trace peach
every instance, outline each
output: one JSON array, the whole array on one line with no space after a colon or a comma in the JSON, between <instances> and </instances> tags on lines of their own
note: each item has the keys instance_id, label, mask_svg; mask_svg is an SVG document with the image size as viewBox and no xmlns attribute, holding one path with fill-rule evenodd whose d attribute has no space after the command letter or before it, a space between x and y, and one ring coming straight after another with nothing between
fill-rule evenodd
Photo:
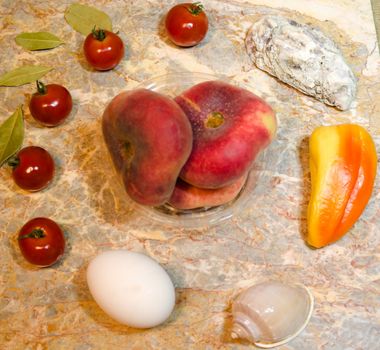
<instances>
[{"instance_id":1,"label":"peach","mask_svg":"<svg viewBox=\"0 0 380 350\"><path fill-rule=\"evenodd\" d=\"M230 185L247 173L259 152L269 144L275 135L277 126L274 112L266 102L249 91L221 81L208 81L193 86L175 98L175 100L185 112L190 121L193 131L193 147L189 158L181 171L180 176L184 181L197 187L213 189Z\"/></svg>"},{"instance_id":2,"label":"peach","mask_svg":"<svg viewBox=\"0 0 380 350\"><path fill-rule=\"evenodd\" d=\"M180 107L170 98L155 92L145 89L138 89L121 93L114 98L105 109L102 119L103 136L117 172L121 175L126 191L131 199L141 204L152 206L161 205L169 199L173 191L178 176L191 151L192 145L192 130L188 119Z\"/></svg>"},{"instance_id":3,"label":"peach","mask_svg":"<svg viewBox=\"0 0 380 350\"><path fill-rule=\"evenodd\" d=\"M234 199L239 194L247 179L247 175L244 175L233 183L224 187L216 189L208 189L195 187L178 178L178 180L172 195L168 202L172 206L177 209L193 209L203 207L212 207L222 205L227 203Z\"/></svg>"}]
</instances>

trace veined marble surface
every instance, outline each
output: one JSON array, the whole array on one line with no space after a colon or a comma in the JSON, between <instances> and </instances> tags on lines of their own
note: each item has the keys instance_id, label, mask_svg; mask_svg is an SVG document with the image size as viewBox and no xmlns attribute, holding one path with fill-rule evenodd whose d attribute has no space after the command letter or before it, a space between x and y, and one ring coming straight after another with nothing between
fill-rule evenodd
<instances>
[{"instance_id":1,"label":"veined marble surface","mask_svg":"<svg viewBox=\"0 0 380 350\"><path fill-rule=\"evenodd\" d=\"M302 334L280 349L343 349L376 349L380 333L380 224L379 179L364 214L346 236L335 244L313 251L304 244L305 212L310 191L307 138L316 126L347 122L359 123L369 129L376 143L380 148L380 63L370 1L338 0L299 0L203 1L211 24L209 32L203 44L187 49L177 48L168 41L163 26L163 17L175 1L144 0L140 1L81 1L108 12L127 47L125 58L117 68L109 72L94 72L86 66L81 49L84 38L65 22L63 14L70 1L0 0L0 74L23 64L39 63L54 66L54 70L44 77L43 82L63 84L71 91L74 101L74 110L66 123L53 129L37 126L26 107L35 88L33 84L12 88L0 87L0 123L23 103L25 114L25 145L39 145L49 150L56 160L57 172L53 183L41 192L31 194L18 189L12 180L7 165L0 170L0 349L23 349L248 349L254 347L231 340L229 333L231 326L230 301L247 286L268 279L304 283L315 297L315 309L309 324ZM120 91L133 88L146 79L167 73L184 71L222 74L249 85L252 91L266 99L276 110L279 122L278 136L272 145L263 177L249 203L238 215L223 225L196 230L187 230L158 224L132 207L118 181L102 139L100 124L102 112L107 102ZM285 85L253 66L245 52L244 41L246 31L254 20L267 13L282 14L319 27L337 42L358 79L357 101L351 110L342 112L327 106ZM169 273L177 289L177 300L174 312L164 325L149 330L136 330L116 323L99 309L86 288L85 273L88 261L101 251L115 248L144 252L158 261ZM34 216L48 216L62 225L67 239L66 253L59 263L49 268L39 269L27 264L20 255L15 237L20 227ZM15 44L14 38L18 33L44 30L56 34L65 41L64 45L49 51L29 52Z\"/></svg>"}]
</instances>

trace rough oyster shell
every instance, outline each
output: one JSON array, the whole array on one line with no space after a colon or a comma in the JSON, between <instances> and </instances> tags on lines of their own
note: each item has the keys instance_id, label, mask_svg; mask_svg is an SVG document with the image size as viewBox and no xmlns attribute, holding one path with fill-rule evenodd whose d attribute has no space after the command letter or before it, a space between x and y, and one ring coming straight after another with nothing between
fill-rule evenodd
<instances>
[{"instance_id":1,"label":"rough oyster shell","mask_svg":"<svg viewBox=\"0 0 380 350\"><path fill-rule=\"evenodd\" d=\"M281 345L289 341L298 335L306 326L311 316L313 308L313 297L307 288L301 285L289 285L276 281L268 281L252 286L239 295L232 305L233 323L231 337L235 339L242 339L247 340L259 347L269 348Z\"/></svg>"},{"instance_id":2,"label":"rough oyster shell","mask_svg":"<svg viewBox=\"0 0 380 350\"><path fill-rule=\"evenodd\" d=\"M356 94L356 78L344 59L336 44L319 30L310 26L301 24L283 17L270 15L262 18L253 24L246 35L246 46L249 56L258 67L297 89L329 105L335 106L342 110L348 109Z\"/></svg>"}]
</instances>

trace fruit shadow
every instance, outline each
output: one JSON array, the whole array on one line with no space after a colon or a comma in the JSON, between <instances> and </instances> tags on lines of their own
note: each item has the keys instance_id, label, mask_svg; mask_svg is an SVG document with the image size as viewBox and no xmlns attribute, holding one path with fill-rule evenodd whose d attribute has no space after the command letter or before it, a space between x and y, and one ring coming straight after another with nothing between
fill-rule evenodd
<instances>
[{"instance_id":1,"label":"fruit shadow","mask_svg":"<svg viewBox=\"0 0 380 350\"><path fill-rule=\"evenodd\" d=\"M76 138L81 141L74 142L73 159L77 164L77 168L87 188L89 204L96 214L101 220L114 225L118 223L123 223L130 222L132 217L136 212L136 210L128 198L120 179L117 174L103 138L101 123L101 118L98 117L77 127L76 132Z\"/></svg>"},{"instance_id":2,"label":"fruit shadow","mask_svg":"<svg viewBox=\"0 0 380 350\"><path fill-rule=\"evenodd\" d=\"M73 160L76 164L75 166L86 190L88 201L88 205L95 214L99 221L110 224L114 227L124 227L128 223L128 229L149 230L161 230L168 232L189 231L184 227L176 225L171 226L170 223L151 217L149 210L144 210L130 199L127 194L120 178L114 166L103 137L100 117L96 116L96 118L78 126L75 131L75 139L72 143L73 147ZM200 234L205 231L205 227L190 229L193 235Z\"/></svg>"},{"instance_id":3,"label":"fruit shadow","mask_svg":"<svg viewBox=\"0 0 380 350\"><path fill-rule=\"evenodd\" d=\"M298 157L301 165L302 175L302 188L301 201L299 210L300 226L300 233L306 245L307 227L307 217L308 203L310 198L311 186L310 175L309 156L309 137L307 136L300 140L299 148L299 152Z\"/></svg>"}]
</instances>

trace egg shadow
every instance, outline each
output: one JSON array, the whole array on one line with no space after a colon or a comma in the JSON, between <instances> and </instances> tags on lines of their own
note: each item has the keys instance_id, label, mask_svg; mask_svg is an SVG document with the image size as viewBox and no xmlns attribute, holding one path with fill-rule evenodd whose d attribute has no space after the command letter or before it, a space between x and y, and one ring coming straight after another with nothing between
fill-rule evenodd
<instances>
[{"instance_id":1,"label":"egg shadow","mask_svg":"<svg viewBox=\"0 0 380 350\"><path fill-rule=\"evenodd\" d=\"M308 205L310 198L311 189L310 172L309 160L310 156L309 151L309 136L302 138L299 144L299 152L298 156L302 171L302 186L301 201L299 210L300 226L300 234L307 246L306 239L308 231L307 226L307 217Z\"/></svg>"}]
</instances>

